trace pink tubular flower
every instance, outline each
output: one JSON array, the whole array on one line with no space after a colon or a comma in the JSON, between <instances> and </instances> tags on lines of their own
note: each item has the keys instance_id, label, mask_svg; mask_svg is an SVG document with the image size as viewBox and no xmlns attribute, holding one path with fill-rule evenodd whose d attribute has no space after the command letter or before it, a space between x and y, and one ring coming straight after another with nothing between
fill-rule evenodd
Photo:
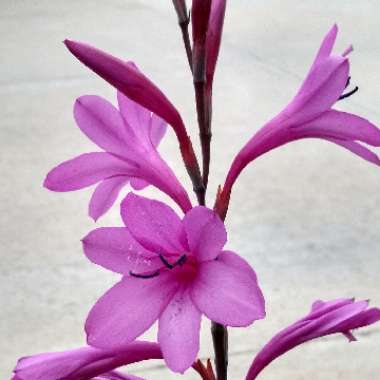
<instances>
[{"instance_id":1,"label":"pink tubular flower","mask_svg":"<svg viewBox=\"0 0 380 380\"><path fill-rule=\"evenodd\" d=\"M123 279L101 297L90 312L85 326L88 344L101 348L115 348L125 345L146 331L155 321L159 320L158 340L168 367L177 372L183 372L193 364L199 349L199 334L201 315L205 314L208 318L223 325L236 326L246 326L265 315L263 297L257 283L256 275L247 262L234 253L222 250L226 242L226 233L223 223L214 211L202 206L191 209L181 220L173 210L163 203L138 196L130 192L122 203L121 214L127 228L99 228L89 233L83 240L84 252L91 261L108 269L123 275Z\"/></svg>"},{"instance_id":2,"label":"pink tubular flower","mask_svg":"<svg viewBox=\"0 0 380 380\"><path fill-rule=\"evenodd\" d=\"M376 308L368 308L368 301L355 301L352 299L339 299L337 300L325 302L321 301L317 301L313 303L310 313L300 320L282 330L271 339L258 354L255 358L246 377L246 380L254 380L265 367L278 357L295 347L310 340L332 334L339 333L343 334L351 341L355 340L351 330L370 325L375 323L380 320L380 309Z\"/></svg>"},{"instance_id":3,"label":"pink tubular flower","mask_svg":"<svg viewBox=\"0 0 380 380\"><path fill-rule=\"evenodd\" d=\"M191 208L190 200L185 190L169 167L157 152L157 147L166 130L166 123L159 117L129 99L119 92L118 96L119 110L103 98L96 96L83 96L77 99L74 108L74 117L81 131L106 152L95 152L83 154L59 165L49 172L43 185L52 191L70 191L80 189L100 182L93 195L89 207L89 214L95 220L105 213L114 203L121 188L130 181L133 188L141 189L149 184L156 186L171 197L181 208L185 212Z\"/></svg>"},{"instance_id":4,"label":"pink tubular flower","mask_svg":"<svg viewBox=\"0 0 380 380\"><path fill-rule=\"evenodd\" d=\"M172 127L178 139L182 156L187 170L193 182L195 189L200 185L200 173L198 163L189 137L181 117L178 111L157 86L153 83L130 62L126 62L107 53L85 43L69 40L65 40L65 45L74 56L93 71L129 98L163 119Z\"/></svg>"},{"instance_id":5,"label":"pink tubular flower","mask_svg":"<svg viewBox=\"0 0 380 380\"><path fill-rule=\"evenodd\" d=\"M361 143L377 147L380 147L380 130L367 120L352 114L335 110L331 108L339 99L353 93L343 94L349 83L349 62L347 56L352 50L351 45L342 55L333 55L332 51L336 38L338 29L335 24L324 39L308 74L297 94L284 110L260 129L248 142L242 149L235 158L228 173L223 189L218 201L218 209L222 211L227 205L231 190L234 183L241 172L250 162L267 152L289 142L305 138L319 138L332 142L345 148L366 160L380 166L380 158Z\"/></svg>"},{"instance_id":6,"label":"pink tubular flower","mask_svg":"<svg viewBox=\"0 0 380 380\"><path fill-rule=\"evenodd\" d=\"M131 375L125 375L112 371L116 368L129 364L145 360L154 359L163 359L159 345L155 343L141 341L137 341L126 345L116 350L103 350L91 347L85 347L61 352L47 353L21 358L15 368L13 380L102 380L143 380L139 378Z\"/></svg>"}]
</instances>

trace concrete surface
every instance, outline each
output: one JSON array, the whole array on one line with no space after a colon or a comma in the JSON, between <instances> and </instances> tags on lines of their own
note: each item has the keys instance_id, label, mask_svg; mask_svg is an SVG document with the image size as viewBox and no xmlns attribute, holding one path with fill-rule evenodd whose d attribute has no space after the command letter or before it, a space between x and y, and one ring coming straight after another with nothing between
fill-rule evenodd
<instances>
[{"instance_id":1,"label":"concrete surface","mask_svg":"<svg viewBox=\"0 0 380 380\"><path fill-rule=\"evenodd\" d=\"M51 193L41 187L44 176L53 165L94 147L76 127L72 117L72 105L76 97L85 94L98 94L114 100L114 91L70 56L60 41L67 37L86 41L120 56L134 60L167 94L181 111L195 142L196 134L192 87L171 1L127 0L94 1L0 0L0 100L1 104L0 135L1 182L0 223L1 242L0 379L8 379L17 358L23 355L76 347L84 343L82 324L91 305L118 277L87 262L81 251L80 240L94 225L85 213L91 190L62 194ZM322 141L303 141L288 145L263 157L245 171L234 191L228 221L229 247L247 258L256 269L267 301L267 318L248 329L230 329L230 379L241 379L255 353L276 331L304 314L313 300L346 297L370 298L373 305L380 305L379 279L380 261L380 170L341 149ZM353 41L356 49L352 57L352 82L361 88L355 96L339 104L341 108L364 116L380 125L380 29L378 1L233 0L229 2L223 46L215 83L213 159L209 198L210 203L234 155L254 130L284 106L296 90L312 59L323 35L337 21L341 30L337 48L341 50ZM300 347L277 361L261 375L261 380L378 379L380 350L380 327L375 326L358 333L359 343L347 345L342 337L336 336ZM149 379L173 379L178 377L164 368L161 362L150 362L130 367L128 371ZM180 161L174 134L168 133L161 150L188 188L189 182ZM209 324L206 320L203 327L201 357L211 356ZM120 225L116 207L97 224L105 226ZM182 378L197 379L191 370ZM144 193L164 198L150 189ZM147 336L154 339L152 330Z\"/></svg>"}]
</instances>

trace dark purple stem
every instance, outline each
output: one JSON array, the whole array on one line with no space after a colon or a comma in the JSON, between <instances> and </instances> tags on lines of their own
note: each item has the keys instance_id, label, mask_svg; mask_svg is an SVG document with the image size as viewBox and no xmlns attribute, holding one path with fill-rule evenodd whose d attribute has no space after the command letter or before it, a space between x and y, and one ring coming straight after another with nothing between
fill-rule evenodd
<instances>
[{"instance_id":1,"label":"dark purple stem","mask_svg":"<svg viewBox=\"0 0 380 380\"><path fill-rule=\"evenodd\" d=\"M192 65L192 49L189 34L188 27L190 20L190 16L187 16L189 17L185 20L179 22L179 25L181 29L183 41L185 48L188 61L191 72L193 70Z\"/></svg>"}]
</instances>

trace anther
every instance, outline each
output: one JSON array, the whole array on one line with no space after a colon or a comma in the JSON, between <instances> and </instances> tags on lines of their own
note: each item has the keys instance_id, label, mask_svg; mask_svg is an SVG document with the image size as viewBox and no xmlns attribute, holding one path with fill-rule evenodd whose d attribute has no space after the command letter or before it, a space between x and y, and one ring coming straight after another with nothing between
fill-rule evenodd
<instances>
[{"instance_id":1,"label":"anther","mask_svg":"<svg viewBox=\"0 0 380 380\"><path fill-rule=\"evenodd\" d=\"M354 89L346 93L341 95L338 99L339 100L341 100L347 98L351 96L358 91L359 88L356 86Z\"/></svg>"},{"instance_id":2,"label":"anther","mask_svg":"<svg viewBox=\"0 0 380 380\"><path fill-rule=\"evenodd\" d=\"M178 266L177 265L181 266L185 263L187 259L187 255L185 254L183 254L176 262L174 266Z\"/></svg>"},{"instance_id":3,"label":"anther","mask_svg":"<svg viewBox=\"0 0 380 380\"><path fill-rule=\"evenodd\" d=\"M160 254L159 257L165 266L169 269L173 269L175 265L170 264L164 257L164 256Z\"/></svg>"},{"instance_id":4,"label":"anther","mask_svg":"<svg viewBox=\"0 0 380 380\"><path fill-rule=\"evenodd\" d=\"M348 77L345 87L346 88L350 85L351 77L352 76L348 76Z\"/></svg>"},{"instance_id":5,"label":"anther","mask_svg":"<svg viewBox=\"0 0 380 380\"><path fill-rule=\"evenodd\" d=\"M137 274L131 271L128 273L132 276L136 278L147 279L153 278L159 275L160 273L160 271L158 270L150 274Z\"/></svg>"}]
</instances>

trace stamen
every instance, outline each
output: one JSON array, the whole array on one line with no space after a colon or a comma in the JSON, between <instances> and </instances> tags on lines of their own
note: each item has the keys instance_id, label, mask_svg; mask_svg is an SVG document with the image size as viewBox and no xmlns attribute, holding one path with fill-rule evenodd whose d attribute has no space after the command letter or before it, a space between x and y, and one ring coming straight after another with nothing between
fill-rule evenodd
<instances>
[{"instance_id":1,"label":"stamen","mask_svg":"<svg viewBox=\"0 0 380 380\"><path fill-rule=\"evenodd\" d=\"M345 87L346 88L350 85L351 77L352 76L348 76L348 77Z\"/></svg>"},{"instance_id":2,"label":"stamen","mask_svg":"<svg viewBox=\"0 0 380 380\"><path fill-rule=\"evenodd\" d=\"M131 271L128 273L132 276L136 278L147 279L153 278L159 275L160 273L160 271L158 270L150 274L137 274Z\"/></svg>"},{"instance_id":3,"label":"stamen","mask_svg":"<svg viewBox=\"0 0 380 380\"><path fill-rule=\"evenodd\" d=\"M170 264L164 257L164 256L160 254L159 257L165 266L169 269L173 269L175 265Z\"/></svg>"},{"instance_id":4,"label":"stamen","mask_svg":"<svg viewBox=\"0 0 380 380\"><path fill-rule=\"evenodd\" d=\"M357 85L355 88L347 93L341 95L338 99L339 100L341 100L347 98L351 96L358 91L358 90L359 89Z\"/></svg>"},{"instance_id":5,"label":"stamen","mask_svg":"<svg viewBox=\"0 0 380 380\"><path fill-rule=\"evenodd\" d=\"M177 265L181 266L185 263L187 259L187 255L185 254L183 254L176 262L174 266L178 266Z\"/></svg>"}]
</instances>

